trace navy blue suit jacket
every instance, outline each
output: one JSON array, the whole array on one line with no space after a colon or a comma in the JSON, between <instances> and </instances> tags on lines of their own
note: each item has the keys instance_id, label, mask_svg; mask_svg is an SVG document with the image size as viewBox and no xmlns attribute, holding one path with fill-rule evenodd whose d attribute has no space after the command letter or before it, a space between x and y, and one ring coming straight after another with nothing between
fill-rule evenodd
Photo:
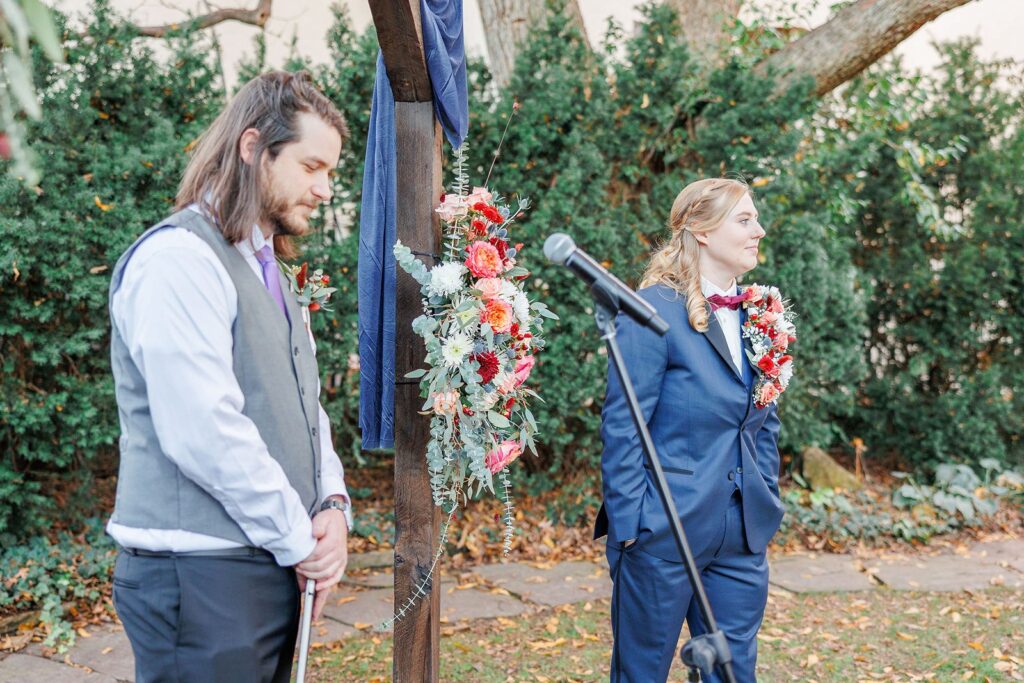
<instances>
[{"instance_id":1,"label":"navy blue suit jacket","mask_svg":"<svg viewBox=\"0 0 1024 683\"><path fill-rule=\"evenodd\" d=\"M661 284L638 291L641 297L652 304L671 327L663 338L621 314L616 321L617 337L642 410L661 461L676 506L695 556L709 549L734 491L737 465L742 467L742 504L747 543L754 553L763 551L778 528L784 513L778 490L779 455L777 441L780 424L774 404L760 410L753 405L751 390L734 364L723 332L715 315L709 315L709 330L704 334L693 329L688 320L684 296ZM645 552L669 561L681 560L615 369L609 364L608 388L602 415L602 479L604 502L597 519L595 539L608 534L608 543L618 543L635 538Z\"/></svg>"}]
</instances>

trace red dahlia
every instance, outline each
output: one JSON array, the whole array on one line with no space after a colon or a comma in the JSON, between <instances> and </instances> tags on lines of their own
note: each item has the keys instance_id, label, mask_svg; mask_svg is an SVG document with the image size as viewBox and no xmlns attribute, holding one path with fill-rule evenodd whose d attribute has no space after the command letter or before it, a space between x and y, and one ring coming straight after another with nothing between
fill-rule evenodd
<instances>
[{"instance_id":1,"label":"red dahlia","mask_svg":"<svg viewBox=\"0 0 1024 683\"><path fill-rule=\"evenodd\" d=\"M471 357L478 362L480 366L478 372L482 379L483 383L491 382L498 372L500 365L498 358L493 352L488 351L480 354L475 354Z\"/></svg>"}]
</instances>

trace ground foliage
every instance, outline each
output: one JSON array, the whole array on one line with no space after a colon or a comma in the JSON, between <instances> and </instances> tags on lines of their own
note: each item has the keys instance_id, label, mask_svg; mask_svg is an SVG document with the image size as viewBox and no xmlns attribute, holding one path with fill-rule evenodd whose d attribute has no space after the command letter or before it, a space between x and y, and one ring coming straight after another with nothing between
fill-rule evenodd
<instances>
[{"instance_id":1,"label":"ground foliage","mask_svg":"<svg viewBox=\"0 0 1024 683\"><path fill-rule=\"evenodd\" d=\"M600 449L598 427L606 364L582 287L565 271L543 263L539 248L548 233L563 229L625 279L635 282L651 246L663 238L667 208L685 182L708 175L740 175L751 182L768 231L763 264L750 279L780 285L799 315L798 376L783 402L782 450L795 454L805 445L836 446L860 437L872 458L897 454L912 468L944 462L1020 464L1024 419L1021 291L1024 195L1015 179L1024 153L1019 65L981 60L969 42L945 47L943 69L935 76L919 76L890 58L836 94L813 101L805 84L780 96L750 66L772 46L770 31L738 31L735 60L708 75L691 61L670 11L652 3L632 36L612 26L603 47L589 51L563 20L555 17L527 47L508 87L498 92L481 64L471 66L471 154L476 176L485 177L514 98L521 103L488 184L530 195L535 207L521 224L534 289L562 316L536 371L548 408L540 412L542 457L526 462L534 476L523 484L534 492L581 475L579 490L592 497ZM117 422L109 371L106 291L113 262L136 235L168 212L187 149L223 104L224 93L209 33L175 37L158 56L151 42L134 38L104 0L90 9L87 31L65 30L67 66L36 62L44 118L29 125L44 179L35 191L4 175L0 181L0 508L0 534L23 537L44 525L60 486L115 471ZM331 60L320 65L293 58L287 67L308 66L346 116L354 134L343 153L332 204L323 212L302 256L339 285L334 313L314 315L326 406L339 449L351 469L359 461L355 224L376 49L374 33L355 33L341 13L329 33ZM268 67L260 51L243 74Z\"/></svg>"},{"instance_id":2,"label":"ground foliage","mask_svg":"<svg viewBox=\"0 0 1024 683\"><path fill-rule=\"evenodd\" d=\"M1000 681L1024 679L1024 629L1024 592L997 587L984 591L943 594L888 591L797 595L782 591L771 592L758 644L757 680L773 683L788 681L847 683L853 681ZM612 643L608 600L597 600L547 609L534 609L523 616L442 625L441 649L442 679L486 683L570 683L606 680ZM379 682L390 680L392 638L375 634L352 637L313 651L312 679L321 683L352 680ZM687 680L685 669L676 658L668 680L674 683ZM688 638L685 627L680 645Z\"/></svg>"}]
</instances>

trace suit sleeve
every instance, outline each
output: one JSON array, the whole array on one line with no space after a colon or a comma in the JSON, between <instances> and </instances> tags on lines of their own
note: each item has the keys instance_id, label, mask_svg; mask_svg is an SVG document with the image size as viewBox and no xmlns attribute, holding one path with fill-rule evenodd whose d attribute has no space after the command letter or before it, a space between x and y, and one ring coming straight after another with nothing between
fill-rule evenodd
<instances>
[{"instance_id":1,"label":"suit sleeve","mask_svg":"<svg viewBox=\"0 0 1024 683\"><path fill-rule=\"evenodd\" d=\"M636 426L614 364L609 358L607 394L602 413L602 477L605 508L608 517L609 541L620 542L637 537L644 494L646 490L645 457ZM616 324L618 341L629 376L634 386L644 419L649 422L658 404L663 380L667 366L667 342L665 338L639 325L627 316L619 315Z\"/></svg>"},{"instance_id":2,"label":"suit sleeve","mask_svg":"<svg viewBox=\"0 0 1024 683\"><path fill-rule=\"evenodd\" d=\"M768 413L756 437L757 464L762 476L769 488L775 496L779 497L778 481L780 466L780 457L777 445L781 424L778 414L778 405L773 403L768 409Z\"/></svg>"}]
</instances>

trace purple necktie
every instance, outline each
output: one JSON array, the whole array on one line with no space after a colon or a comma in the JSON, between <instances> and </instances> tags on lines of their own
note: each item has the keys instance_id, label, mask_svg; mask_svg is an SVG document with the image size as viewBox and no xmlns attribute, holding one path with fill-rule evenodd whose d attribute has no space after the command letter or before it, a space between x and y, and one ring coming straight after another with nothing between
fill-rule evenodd
<instances>
[{"instance_id":1,"label":"purple necktie","mask_svg":"<svg viewBox=\"0 0 1024 683\"><path fill-rule=\"evenodd\" d=\"M267 245L255 252L255 256L261 265L264 283L268 291L285 315L286 319L288 318L287 312L283 295L280 284L280 279L277 264L271 246Z\"/></svg>"}]
</instances>

